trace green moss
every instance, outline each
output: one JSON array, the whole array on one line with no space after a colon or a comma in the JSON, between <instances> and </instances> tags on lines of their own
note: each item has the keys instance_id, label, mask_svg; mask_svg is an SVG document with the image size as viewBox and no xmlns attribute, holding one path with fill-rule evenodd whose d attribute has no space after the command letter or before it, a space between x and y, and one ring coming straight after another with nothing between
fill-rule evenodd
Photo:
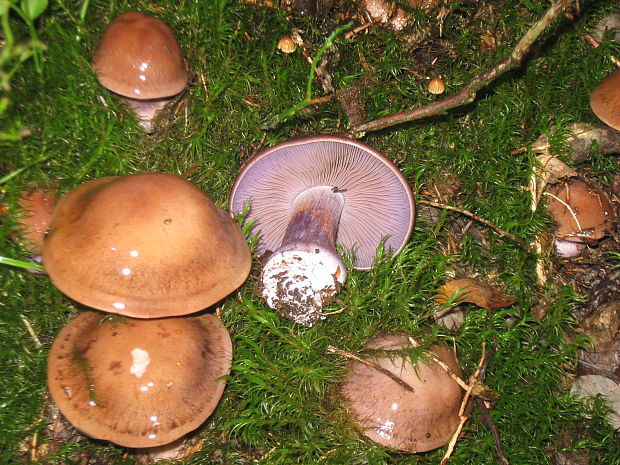
<instances>
[{"instance_id":1,"label":"green moss","mask_svg":"<svg viewBox=\"0 0 620 465\"><path fill-rule=\"evenodd\" d=\"M313 328L298 327L282 319L255 295L256 275L221 304L222 318L234 341L233 369L221 404L200 431L206 445L186 463L289 463L380 464L439 463L445 449L414 456L392 452L366 441L347 416L336 389L346 370L346 360L327 352L328 344L357 353L377 332L396 331L454 344L466 373L473 373L481 355L482 344L498 344L485 381L500 397L492 412L511 464L551 464L547 451L557 447L589 451L591 463L619 464L617 443L600 404L583 405L567 395L565 366L575 365L577 345L567 342L563 332L574 324L570 313L580 302L572 290L552 283L541 290L535 279L535 257L517 244L480 226L486 245L470 232L453 244L450 227L459 214L444 211L436 224L420 217L409 245L397 257L382 257L371 272L351 271L344 290L327 310L336 312ZM16 228L16 201L21 190L37 185L57 186L61 193L96 177L150 171L174 172L190 179L224 207L239 166L257 150L298 135L346 130L348 121L338 99L307 107L269 130L264 124L305 98L310 69L300 50L285 56L276 47L279 38L297 28L313 57L333 31L350 19L331 15L316 20L291 11L261 7L239 0L162 2L95 1L81 3L55 1L34 25L46 48L39 73L33 60L24 61L11 81L10 106L0 117L0 128L15 132L28 128L32 133L18 142L0 141L0 176L25 168L1 186L8 213L0 217L0 254L23 259L27 253L8 237ZM556 125L560 130L552 140L553 149L565 154L561 129L573 121L597 122L588 105L588 93L613 67L608 56L619 55L619 46L607 39L594 50L581 37L614 6L606 2L582 1L574 22L563 16L543 34L521 66L482 90L475 102L442 115L365 135L363 140L393 159L419 194L434 180L454 176L459 186L454 202L529 242L550 226L546 213L531 213L527 186L533 163L533 153L519 150ZM359 87L357 104L369 119L436 101L426 90L427 77L442 76L450 96L482 70L504 57L549 3L543 0L505 2L488 15L489 2L453 1L440 31L435 12L416 11L404 35L415 39L407 43L392 31L375 26L349 40L340 34L326 54L334 88ZM60 294L46 278L0 265L0 463L15 463L27 448L25 441L46 426L41 416L46 388L45 359L55 335L80 306ZM90 69L89 60L103 29L117 14L136 8L164 19L175 31L194 77L166 126L152 138L142 133L130 111L101 88ZM493 276L519 300L511 307L491 312L467 306L463 329L454 332L432 324L436 289L455 268ZM474 413L450 460L455 464L498 463L491 431ZM130 463L120 447L84 441L70 444L46 458L45 463L77 463L83 450L107 463ZM604 181L619 167L595 151L592 160L579 167ZM553 302L546 318L538 322L530 314L540 302ZM26 40L30 30L12 16L16 38ZM488 32L499 40L493 50L480 38ZM318 81L312 82L313 97L326 95ZM568 436L571 445L559 445Z\"/></svg>"}]
</instances>

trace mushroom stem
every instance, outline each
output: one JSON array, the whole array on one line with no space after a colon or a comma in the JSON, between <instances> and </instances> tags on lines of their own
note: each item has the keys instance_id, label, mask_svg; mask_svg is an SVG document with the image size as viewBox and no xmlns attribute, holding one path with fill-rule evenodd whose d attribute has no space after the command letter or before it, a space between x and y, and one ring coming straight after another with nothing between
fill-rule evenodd
<instances>
[{"instance_id":1,"label":"mushroom stem","mask_svg":"<svg viewBox=\"0 0 620 465\"><path fill-rule=\"evenodd\" d=\"M121 96L126 102L132 111L137 115L139 124L145 132L149 133L153 132L154 121L166 105L174 100L178 95L173 95L175 96L156 99L150 99L142 100Z\"/></svg>"},{"instance_id":2,"label":"mushroom stem","mask_svg":"<svg viewBox=\"0 0 620 465\"><path fill-rule=\"evenodd\" d=\"M293 210L281 245L270 257L262 270L262 293L269 306L285 316L300 324L311 326L326 316L321 313L322 308L329 303L341 288L346 278L346 267L336 251L335 244L341 213L344 206L344 196L331 186L318 186L302 192L293 202Z\"/></svg>"},{"instance_id":3,"label":"mushroom stem","mask_svg":"<svg viewBox=\"0 0 620 465\"><path fill-rule=\"evenodd\" d=\"M306 190L296 197L293 203L293 211L284 236L280 250L293 245L316 245L325 249L332 249L335 253L335 243L341 214L344 204L344 196L330 186L320 186Z\"/></svg>"}]
</instances>

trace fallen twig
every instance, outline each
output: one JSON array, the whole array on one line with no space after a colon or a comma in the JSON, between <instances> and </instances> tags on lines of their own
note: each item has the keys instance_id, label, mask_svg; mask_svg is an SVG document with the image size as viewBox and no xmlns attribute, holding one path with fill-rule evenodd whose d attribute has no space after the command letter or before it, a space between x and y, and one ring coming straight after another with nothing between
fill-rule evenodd
<instances>
[{"instance_id":1,"label":"fallen twig","mask_svg":"<svg viewBox=\"0 0 620 465\"><path fill-rule=\"evenodd\" d=\"M541 34L557 17L572 0L557 0L547 11L523 36L508 56L476 76L456 94L425 106L396 113L353 126L349 132L360 138L365 132L375 131L399 124L416 120L443 113L451 109L468 104L475 100L478 91L492 82L500 76L510 70L517 67L530 50L533 44Z\"/></svg>"},{"instance_id":2,"label":"fallen twig","mask_svg":"<svg viewBox=\"0 0 620 465\"><path fill-rule=\"evenodd\" d=\"M352 353L346 351L330 345L326 348L328 352L337 354L349 359L357 361L363 364L384 374L389 377L400 385L405 389L413 393L415 389L399 377L382 367L378 364L361 358Z\"/></svg>"},{"instance_id":3,"label":"fallen twig","mask_svg":"<svg viewBox=\"0 0 620 465\"><path fill-rule=\"evenodd\" d=\"M460 208L437 202L422 199L418 199L416 202L438 208L455 211L471 218L491 228L499 234L516 242L530 252L531 248L523 239L503 230L496 225L485 219L480 217L469 211Z\"/></svg>"}]
</instances>

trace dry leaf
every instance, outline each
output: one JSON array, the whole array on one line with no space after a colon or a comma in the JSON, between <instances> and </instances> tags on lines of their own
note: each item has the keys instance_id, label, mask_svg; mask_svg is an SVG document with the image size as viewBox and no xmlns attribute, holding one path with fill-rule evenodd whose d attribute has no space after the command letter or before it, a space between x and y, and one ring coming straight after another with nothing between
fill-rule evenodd
<instances>
[{"instance_id":1,"label":"dry leaf","mask_svg":"<svg viewBox=\"0 0 620 465\"><path fill-rule=\"evenodd\" d=\"M530 179L530 188L533 198L533 206L532 210L535 210L540 200L547 185L556 183L562 179L569 177L573 177L579 174L556 157L544 153L536 157L538 163L534 166L532 175Z\"/></svg>"},{"instance_id":2,"label":"dry leaf","mask_svg":"<svg viewBox=\"0 0 620 465\"><path fill-rule=\"evenodd\" d=\"M504 293L486 283L480 282L473 279L466 278L448 281L447 283L439 288L438 295L435 296L435 301L441 304L447 303L452 295L456 294L455 302L467 302L472 303L482 308L489 309L506 307L516 302L515 298Z\"/></svg>"}]
</instances>

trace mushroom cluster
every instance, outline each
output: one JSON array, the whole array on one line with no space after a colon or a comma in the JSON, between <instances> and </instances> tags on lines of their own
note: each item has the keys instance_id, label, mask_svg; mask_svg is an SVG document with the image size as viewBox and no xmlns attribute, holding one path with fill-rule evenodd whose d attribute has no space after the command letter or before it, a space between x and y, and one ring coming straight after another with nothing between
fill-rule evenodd
<instances>
[{"instance_id":1,"label":"mushroom cluster","mask_svg":"<svg viewBox=\"0 0 620 465\"><path fill-rule=\"evenodd\" d=\"M240 171L231 192L230 211L240 213L248 202L250 210L247 220L255 222L254 232L260 235L258 253L268 255L261 274L263 296L271 308L298 323L309 326L324 318L323 307L332 301L345 282L347 270L336 249L337 242L354 255L355 269L372 268L377 250L381 245L395 254L401 251L410 237L414 225L415 209L413 194L405 178L390 160L366 144L342 137L319 135L280 143L254 156Z\"/></svg>"},{"instance_id":2,"label":"mushroom cluster","mask_svg":"<svg viewBox=\"0 0 620 465\"><path fill-rule=\"evenodd\" d=\"M69 421L86 435L134 448L156 447L172 442L201 424L213 412L224 389L222 377L229 373L232 356L231 339L218 318L212 315L188 316L216 303L242 284L249 273L251 261L250 252L242 232L230 215L220 209L196 186L176 175L157 173L142 173L126 176L99 178L81 185L62 198L55 207L43 246L43 261L52 282L64 293L81 304L110 313L85 311L68 323L55 340L48 361L48 382L51 395Z\"/></svg>"},{"instance_id":3,"label":"mushroom cluster","mask_svg":"<svg viewBox=\"0 0 620 465\"><path fill-rule=\"evenodd\" d=\"M106 88L123 99L136 114L143 129L148 132L153 131L153 123L160 111L187 87L189 77L180 48L172 31L164 22L145 13L135 11L122 14L111 23L104 33L95 51L92 61L92 66L100 83Z\"/></svg>"}]
</instances>

